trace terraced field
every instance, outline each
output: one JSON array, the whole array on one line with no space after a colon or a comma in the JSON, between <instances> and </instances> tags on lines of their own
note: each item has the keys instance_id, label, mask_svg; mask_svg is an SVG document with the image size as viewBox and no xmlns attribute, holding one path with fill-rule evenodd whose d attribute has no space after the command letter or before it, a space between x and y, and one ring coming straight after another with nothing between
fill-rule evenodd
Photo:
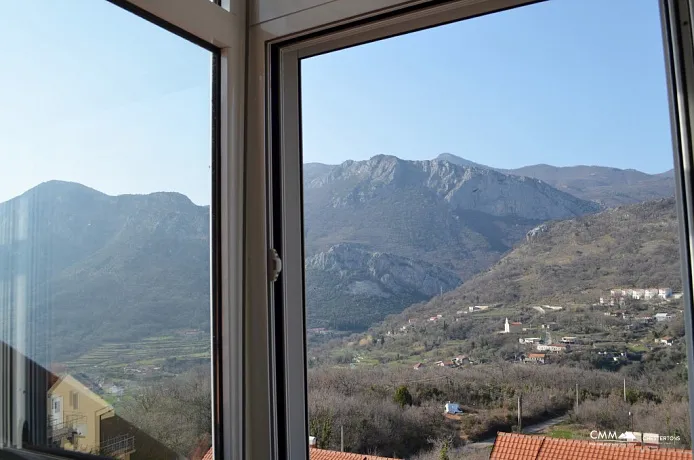
<instances>
[{"instance_id":1,"label":"terraced field","mask_svg":"<svg viewBox=\"0 0 694 460\"><path fill-rule=\"evenodd\" d=\"M175 357L177 361L210 359L210 343L208 334L201 333L193 335L176 335L153 337L132 343L115 343L105 344L76 359L65 364L70 371L85 371L96 368L104 370L116 370L128 367L134 368L161 365Z\"/></svg>"}]
</instances>

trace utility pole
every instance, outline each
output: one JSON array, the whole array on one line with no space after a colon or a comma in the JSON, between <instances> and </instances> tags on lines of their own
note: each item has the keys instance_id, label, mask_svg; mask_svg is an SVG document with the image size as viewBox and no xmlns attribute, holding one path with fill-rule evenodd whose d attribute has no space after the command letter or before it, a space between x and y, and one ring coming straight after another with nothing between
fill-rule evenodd
<instances>
[{"instance_id":1,"label":"utility pole","mask_svg":"<svg viewBox=\"0 0 694 460\"><path fill-rule=\"evenodd\" d=\"M576 401L575 404L575 410L576 414L578 412L579 402L579 396L578 387L578 383L576 383L575 390Z\"/></svg>"},{"instance_id":2,"label":"utility pole","mask_svg":"<svg viewBox=\"0 0 694 460\"><path fill-rule=\"evenodd\" d=\"M341 425L340 428L341 446L341 452L344 452L344 436L343 425Z\"/></svg>"},{"instance_id":3,"label":"utility pole","mask_svg":"<svg viewBox=\"0 0 694 460\"><path fill-rule=\"evenodd\" d=\"M519 394L518 397L518 411L517 409L518 421L517 423L518 427L518 433L522 433L522 394Z\"/></svg>"},{"instance_id":4,"label":"utility pole","mask_svg":"<svg viewBox=\"0 0 694 460\"><path fill-rule=\"evenodd\" d=\"M623 392L624 402L628 401L627 400L626 393L626 378L624 378L623 388Z\"/></svg>"}]
</instances>

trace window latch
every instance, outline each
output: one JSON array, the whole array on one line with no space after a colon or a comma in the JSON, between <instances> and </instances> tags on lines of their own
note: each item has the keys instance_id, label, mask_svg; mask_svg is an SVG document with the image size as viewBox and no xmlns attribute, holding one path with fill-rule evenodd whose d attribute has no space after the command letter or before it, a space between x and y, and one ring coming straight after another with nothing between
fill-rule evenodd
<instances>
[{"instance_id":1,"label":"window latch","mask_svg":"<svg viewBox=\"0 0 694 460\"><path fill-rule=\"evenodd\" d=\"M282 269L282 261L277 252L274 248L270 248L270 282L274 282L277 280Z\"/></svg>"}]
</instances>

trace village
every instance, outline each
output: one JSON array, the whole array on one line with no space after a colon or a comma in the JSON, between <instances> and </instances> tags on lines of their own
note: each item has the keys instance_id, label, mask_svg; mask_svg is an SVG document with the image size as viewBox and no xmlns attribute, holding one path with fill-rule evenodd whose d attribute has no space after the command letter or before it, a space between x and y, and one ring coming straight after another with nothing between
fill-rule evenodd
<instances>
[{"instance_id":1,"label":"village","mask_svg":"<svg viewBox=\"0 0 694 460\"><path fill-rule=\"evenodd\" d=\"M424 318L411 318L397 329L387 331L386 336L404 335L423 328L439 325L444 329L457 322L475 318L488 321L496 321L499 327L495 334L514 337L513 341L517 343L516 352L507 360L539 365L563 362L570 354L594 355L594 359L602 362L608 367L641 360L644 353L660 347L672 347L678 338L667 335L660 336L655 331L656 327L664 325L682 315L682 311L676 308L682 295L667 288L626 288L612 289L599 298L594 304L587 306L559 306L547 305L510 308L499 305L476 305L457 310L454 315L441 313ZM555 321L543 319L550 315L570 315L587 307L613 320L600 325L610 333L603 332L590 334L575 332ZM461 368L483 362L468 353L450 355L443 359L421 360L411 366L415 371L430 366L436 366L448 368ZM615 330L622 332L631 332L640 339L636 342L614 340ZM532 320L528 323L508 319L513 315L519 316L523 314L527 318L530 313ZM359 358L356 362L365 362Z\"/></svg>"}]
</instances>

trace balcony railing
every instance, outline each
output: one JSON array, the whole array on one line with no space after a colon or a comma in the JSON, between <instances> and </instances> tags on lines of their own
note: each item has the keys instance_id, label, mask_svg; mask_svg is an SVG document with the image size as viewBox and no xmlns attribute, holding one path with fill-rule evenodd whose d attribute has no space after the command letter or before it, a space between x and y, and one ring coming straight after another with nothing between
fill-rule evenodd
<instances>
[{"instance_id":1,"label":"balcony railing","mask_svg":"<svg viewBox=\"0 0 694 460\"><path fill-rule=\"evenodd\" d=\"M99 451L103 455L114 457L122 456L123 455L134 452L135 448L135 439L134 435L124 434L106 440L101 443Z\"/></svg>"},{"instance_id":2,"label":"balcony railing","mask_svg":"<svg viewBox=\"0 0 694 460\"><path fill-rule=\"evenodd\" d=\"M48 438L54 442L59 442L65 439L73 440L77 434L76 428L78 424L82 424L86 422L86 416L82 415L69 415L61 422L52 423L48 427Z\"/></svg>"}]
</instances>

